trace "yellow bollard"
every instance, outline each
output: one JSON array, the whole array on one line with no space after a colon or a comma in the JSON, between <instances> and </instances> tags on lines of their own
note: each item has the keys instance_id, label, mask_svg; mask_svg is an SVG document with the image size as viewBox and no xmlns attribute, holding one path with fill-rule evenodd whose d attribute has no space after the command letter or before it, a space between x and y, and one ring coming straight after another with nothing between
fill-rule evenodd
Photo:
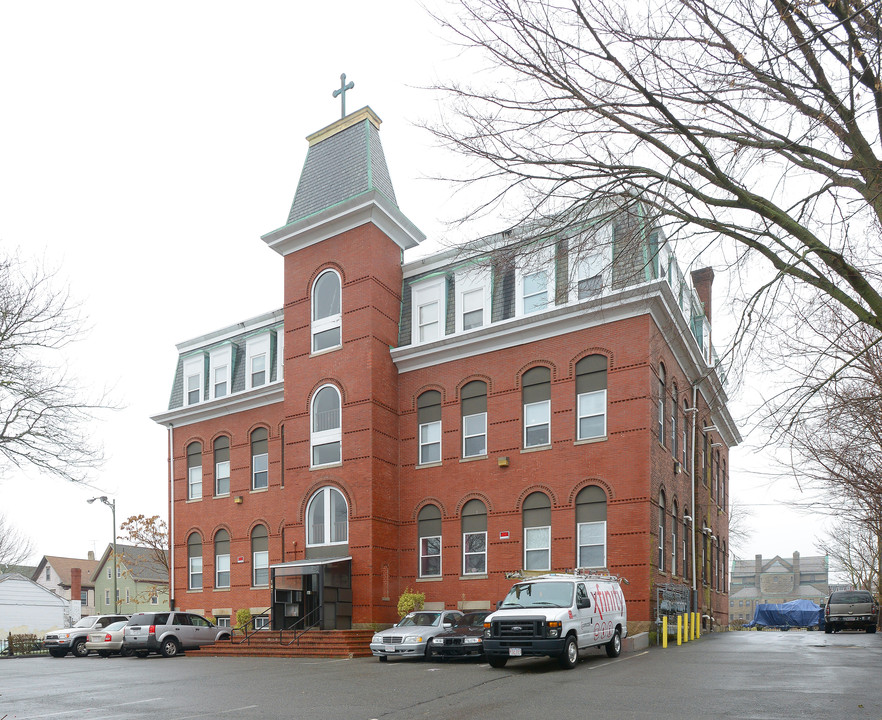
<instances>
[{"instance_id":1,"label":"yellow bollard","mask_svg":"<svg viewBox=\"0 0 882 720\"><path fill-rule=\"evenodd\" d=\"M690 613L691 617L690 640L694 640L696 636L695 633L695 621L696 613L692 612L694 613Z\"/></svg>"},{"instance_id":2,"label":"yellow bollard","mask_svg":"<svg viewBox=\"0 0 882 720\"><path fill-rule=\"evenodd\" d=\"M668 619L667 616L663 616L662 621L662 645L663 649L667 648L668 641L667 630L667 623Z\"/></svg>"},{"instance_id":3,"label":"yellow bollard","mask_svg":"<svg viewBox=\"0 0 882 720\"><path fill-rule=\"evenodd\" d=\"M700 613L697 613L696 621L697 619L696 628L696 638L700 638L701 632L700 622L701 618Z\"/></svg>"},{"instance_id":4,"label":"yellow bollard","mask_svg":"<svg viewBox=\"0 0 882 720\"><path fill-rule=\"evenodd\" d=\"M683 619L681 615L677 615L677 645L680 646L681 644L682 618Z\"/></svg>"},{"instance_id":5,"label":"yellow bollard","mask_svg":"<svg viewBox=\"0 0 882 720\"><path fill-rule=\"evenodd\" d=\"M690 624L689 619L689 613L683 614L684 630L684 642L689 642L689 628Z\"/></svg>"}]
</instances>

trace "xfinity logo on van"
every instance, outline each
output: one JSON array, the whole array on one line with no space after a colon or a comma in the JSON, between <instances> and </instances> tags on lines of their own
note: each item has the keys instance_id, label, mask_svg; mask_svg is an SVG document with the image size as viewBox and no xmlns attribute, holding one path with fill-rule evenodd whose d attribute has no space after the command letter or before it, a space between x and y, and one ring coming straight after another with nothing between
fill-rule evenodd
<instances>
[{"instance_id":1,"label":"xfinity logo on van","mask_svg":"<svg viewBox=\"0 0 882 720\"><path fill-rule=\"evenodd\" d=\"M592 594L594 598L596 609L602 621L603 619L603 613L613 611L622 611L624 608L624 599L621 590L602 590L599 585L595 585L595 590Z\"/></svg>"}]
</instances>

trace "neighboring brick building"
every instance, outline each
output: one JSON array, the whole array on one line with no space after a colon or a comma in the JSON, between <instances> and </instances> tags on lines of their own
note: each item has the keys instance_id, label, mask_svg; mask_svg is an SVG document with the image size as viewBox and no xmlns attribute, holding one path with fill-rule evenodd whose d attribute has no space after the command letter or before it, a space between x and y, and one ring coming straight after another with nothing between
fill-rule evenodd
<instances>
[{"instance_id":1,"label":"neighboring brick building","mask_svg":"<svg viewBox=\"0 0 882 720\"><path fill-rule=\"evenodd\" d=\"M468 253L450 251L408 261L406 255L425 238L398 208L379 138L379 119L366 107L309 137L310 147L287 223L262 239L284 258L284 308L182 343L168 410L153 419L169 428L173 604L223 617L243 607L272 620L274 627L321 618L326 629L395 621L397 597L408 587L425 593L428 607L491 608L512 584L506 573L601 566L625 577L631 632L648 629L656 617L660 588L695 588L694 602L703 614L727 622L728 449L740 442L710 344L712 270L692 272L694 290L686 283L661 232L640 227L637 245L623 243L625 220L597 214L571 235L538 241L530 252L511 252L525 235L516 229L493 237ZM575 244L591 234L591 252Z\"/></svg>"},{"instance_id":2,"label":"neighboring brick building","mask_svg":"<svg viewBox=\"0 0 882 720\"><path fill-rule=\"evenodd\" d=\"M799 552L794 552L790 562L778 556L765 561L761 555L756 555L754 560L733 560L732 565L729 604L730 621L748 621L753 618L757 604L772 603L783 603L798 599L808 599L823 607L831 590L829 584L829 564L827 556L815 556L801 557Z\"/></svg>"}]
</instances>

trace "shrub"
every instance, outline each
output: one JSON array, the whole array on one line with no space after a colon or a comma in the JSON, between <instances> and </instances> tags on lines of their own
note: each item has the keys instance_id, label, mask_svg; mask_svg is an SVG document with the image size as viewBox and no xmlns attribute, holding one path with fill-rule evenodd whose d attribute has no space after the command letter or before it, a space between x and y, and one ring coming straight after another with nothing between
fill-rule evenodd
<instances>
[{"instance_id":1,"label":"shrub","mask_svg":"<svg viewBox=\"0 0 882 720\"><path fill-rule=\"evenodd\" d=\"M22 655L29 654L40 651L41 647L41 642L37 635L31 634L8 634L8 651L9 655Z\"/></svg>"},{"instance_id":2,"label":"shrub","mask_svg":"<svg viewBox=\"0 0 882 720\"><path fill-rule=\"evenodd\" d=\"M236 611L236 615L237 627L241 628L247 631L248 630L247 626L251 623L252 616L249 608L243 608Z\"/></svg>"},{"instance_id":3,"label":"shrub","mask_svg":"<svg viewBox=\"0 0 882 720\"><path fill-rule=\"evenodd\" d=\"M397 606L398 615L402 618L410 612L415 610L419 610L423 608L425 601L425 593L418 593L406 588L399 598Z\"/></svg>"}]
</instances>

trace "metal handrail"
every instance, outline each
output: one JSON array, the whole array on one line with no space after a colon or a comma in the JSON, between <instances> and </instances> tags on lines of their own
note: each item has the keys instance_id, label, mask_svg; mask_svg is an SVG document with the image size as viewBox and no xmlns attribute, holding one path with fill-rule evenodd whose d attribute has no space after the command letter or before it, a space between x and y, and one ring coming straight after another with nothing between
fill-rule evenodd
<instances>
[{"instance_id":1,"label":"metal handrail","mask_svg":"<svg viewBox=\"0 0 882 720\"><path fill-rule=\"evenodd\" d=\"M303 618L304 626L300 632L295 634L294 638L284 645L289 646L295 643L299 645L299 639L310 630L321 624L321 613L322 607L320 606L315 608ZM313 622L307 625L307 621L313 614L317 614L317 619ZM280 635L280 645L281 643L281 633Z\"/></svg>"},{"instance_id":2,"label":"metal handrail","mask_svg":"<svg viewBox=\"0 0 882 720\"><path fill-rule=\"evenodd\" d=\"M246 623L231 630L231 644L250 644L250 637L264 628L253 627L252 631L248 632L246 629L250 622L253 626L254 621L254 617ZM234 635L232 631L245 629L246 628L244 636L238 643L233 640ZM261 616L270 612L272 608L267 608L259 613L257 614Z\"/></svg>"}]
</instances>

